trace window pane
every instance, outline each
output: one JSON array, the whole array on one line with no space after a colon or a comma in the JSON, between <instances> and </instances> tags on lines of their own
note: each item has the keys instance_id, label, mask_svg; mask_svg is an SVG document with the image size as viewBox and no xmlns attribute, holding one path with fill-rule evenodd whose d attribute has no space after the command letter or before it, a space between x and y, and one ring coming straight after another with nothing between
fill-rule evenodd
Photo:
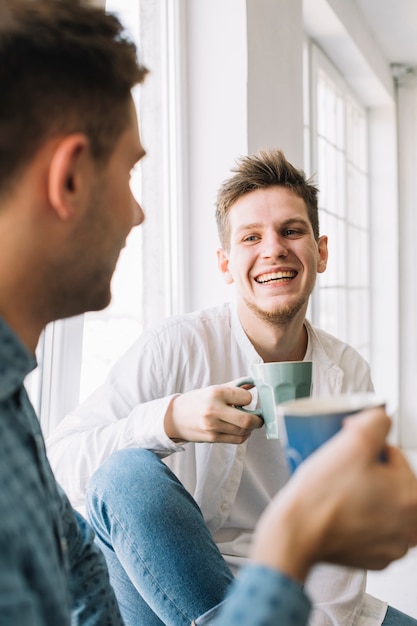
<instances>
[{"instance_id":1,"label":"window pane","mask_svg":"<svg viewBox=\"0 0 417 626\"><path fill-rule=\"evenodd\" d=\"M348 227L348 285L352 287L360 287L369 288L369 235L367 231L358 229L351 226Z\"/></svg>"},{"instance_id":2,"label":"window pane","mask_svg":"<svg viewBox=\"0 0 417 626\"><path fill-rule=\"evenodd\" d=\"M320 233L328 236L329 257L326 272L318 277L316 291L314 295L313 319L315 323L343 340L348 341L365 356L369 356L370 277L369 252L370 244L368 190L366 113L328 60L313 46L312 74L310 84L313 91L312 97L306 94L309 100L316 98L316 119L310 119L311 138L310 145L316 148L316 154L312 154L312 165L316 164L317 177L320 194Z\"/></svg>"},{"instance_id":3,"label":"window pane","mask_svg":"<svg viewBox=\"0 0 417 626\"><path fill-rule=\"evenodd\" d=\"M328 236L328 246L329 256L326 271L320 277L322 286L342 286L346 285L346 266L345 261L346 257L345 248L345 232L344 223L337 217L325 211L320 211L320 233Z\"/></svg>"},{"instance_id":4,"label":"window pane","mask_svg":"<svg viewBox=\"0 0 417 626\"><path fill-rule=\"evenodd\" d=\"M356 347L365 358L369 359L369 334L370 330L369 326L370 314L368 293L366 289L362 290L358 289L353 289L348 291L348 298L347 302L348 306L348 342Z\"/></svg>"},{"instance_id":5,"label":"window pane","mask_svg":"<svg viewBox=\"0 0 417 626\"><path fill-rule=\"evenodd\" d=\"M141 244L142 233L141 228L134 228L127 239L126 246L121 252L112 281L112 299L110 305L103 311L85 313L84 320L79 402L83 400L90 392L102 382L111 365L127 348L142 329L142 310L143 286ZM106 10L116 13L134 40L138 43L140 22L140 3L127 0L106 0ZM141 192L140 166L137 166L132 174L132 190L137 197ZM136 94L136 104L139 109L139 101Z\"/></svg>"},{"instance_id":6,"label":"window pane","mask_svg":"<svg viewBox=\"0 0 417 626\"><path fill-rule=\"evenodd\" d=\"M318 299L320 311L320 327L342 340L347 341L346 319L346 291L342 288L319 288Z\"/></svg>"}]
</instances>

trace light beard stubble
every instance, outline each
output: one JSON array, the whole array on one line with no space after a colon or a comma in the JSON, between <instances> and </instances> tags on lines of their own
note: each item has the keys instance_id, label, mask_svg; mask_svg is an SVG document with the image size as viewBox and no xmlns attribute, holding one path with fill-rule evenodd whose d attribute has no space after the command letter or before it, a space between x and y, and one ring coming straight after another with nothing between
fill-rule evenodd
<instances>
[{"instance_id":1,"label":"light beard stubble","mask_svg":"<svg viewBox=\"0 0 417 626\"><path fill-rule=\"evenodd\" d=\"M300 300L292 305L285 305L280 307L279 310L273 311L265 311L252 302L245 300L246 305L259 319L268 323L274 326L284 326L291 322L304 305L307 300L308 300L309 296Z\"/></svg>"}]
</instances>

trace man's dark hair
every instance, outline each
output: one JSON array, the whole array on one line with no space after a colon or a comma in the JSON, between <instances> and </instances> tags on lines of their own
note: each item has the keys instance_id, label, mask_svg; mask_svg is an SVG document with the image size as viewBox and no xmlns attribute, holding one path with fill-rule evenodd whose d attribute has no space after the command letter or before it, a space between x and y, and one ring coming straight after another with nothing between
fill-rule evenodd
<instances>
[{"instance_id":1,"label":"man's dark hair","mask_svg":"<svg viewBox=\"0 0 417 626\"><path fill-rule=\"evenodd\" d=\"M93 158L105 161L128 122L131 87L143 81L148 70L138 61L136 47L126 34L119 20L114 16L81 0L0 0L0 193L4 192L44 142L51 137L74 132L84 133L88 136Z\"/></svg>"}]
</instances>

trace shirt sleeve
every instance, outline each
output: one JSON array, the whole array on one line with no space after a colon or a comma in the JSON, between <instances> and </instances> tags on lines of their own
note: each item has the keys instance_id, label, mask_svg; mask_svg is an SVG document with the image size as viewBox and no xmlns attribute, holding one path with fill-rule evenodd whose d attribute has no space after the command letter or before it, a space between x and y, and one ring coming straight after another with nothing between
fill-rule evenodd
<instances>
[{"instance_id":1,"label":"shirt sleeve","mask_svg":"<svg viewBox=\"0 0 417 626\"><path fill-rule=\"evenodd\" d=\"M133 447L140 447L151 450L163 457L183 449L167 437L164 428L164 419L168 406L180 387L174 377L176 371L170 360L172 349L166 340L162 346L158 337L148 333L140 338L115 365L104 383L90 397L63 419L56 429L48 438L46 442L48 457L57 480L64 489L74 507L84 507L86 486L92 474L110 454L118 450Z\"/></svg>"},{"instance_id":2,"label":"shirt sleeve","mask_svg":"<svg viewBox=\"0 0 417 626\"><path fill-rule=\"evenodd\" d=\"M63 505L63 525L69 564L69 576L70 586L72 623L88 626L123 626L123 622L113 589L110 584L107 567L104 557L99 548L95 545L93 532L83 517L73 510L66 496L62 493Z\"/></svg>"},{"instance_id":3,"label":"shirt sleeve","mask_svg":"<svg viewBox=\"0 0 417 626\"><path fill-rule=\"evenodd\" d=\"M215 626L272 626L278 624L282 626L306 626L312 604L298 583L279 572L259 565L249 565L243 570L234 584L217 617L211 623Z\"/></svg>"}]
</instances>

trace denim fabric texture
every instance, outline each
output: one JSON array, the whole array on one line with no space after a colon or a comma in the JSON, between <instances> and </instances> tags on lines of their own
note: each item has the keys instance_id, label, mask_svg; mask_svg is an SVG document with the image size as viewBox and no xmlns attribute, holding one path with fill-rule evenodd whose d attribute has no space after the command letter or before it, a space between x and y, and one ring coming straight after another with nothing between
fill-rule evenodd
<instances>
[{"instance_id":1,"label":"denim fabric texture","mask_svg":"<svg viewBox=\"0 0 417 626\"><path fill-rule=\"evenodd\" d=\"M112 454L91 478L87 494L87 509L90 522L96 534L96 540L105 555L109 568L111 581L127 626L142 624L149 626L174 626L187 625L223 600L234 577L214 542L195 501L170 470L153 452L142 449L127 449Z\"/></svg>"},{"instance_id":2,"label":"denim fabric texture","mask_svg":"<svg viewBox=\"0 0 417 626\"><path fill-rule=\"evenodd\" d=\"M390 606L388 606L387 612L383 622L381 626L417 626L417 620Z\"/></svg>"},{"instance_id":3,"label":"denim fabric texture","mask_svg":"<svg viewBox=\"0 0 417 626\"><path fill-rule=\"evenodd\" d=\"M23 383L25 377L36 364L35 359L30 355L4 322L0 319L0 576L0 626L64 626L74 624L81 626L121 626L122 622L113 591L109 586L104 560L93 541L93 533L84 519L73 511L67 499L56 483L48 462L39 423L27 396Z\"/></svg>"},{"instance_id":4,"label":"denim fabric texture","mask_svg":"<svg viewBox=\"0 0 417 626\"><path fill-rule=\"evenodd\" d=\"M144 449L132 448L117 452L110 456L92 477L87 492L87 509L90 522L96 534L96 542L104 553L110 572L110 577L126 626L142 624L149 626L175 626L195 624L195 626L273 626L303 626L308 623L311 606L310 600L300 585L280 573L265 567L254 565L244 568L236 581L211 537L198 506L190 494L155 453ZM417 621L389 606L382 626L417 626Z\"/></svg>"},{"instance_id":5,"label":"denim fabric texture","mask_svg":"<svg viewBox=\"0 0 417 626\"><path fill-rule=\"evenodd\" d=\"M299 584L277 571L258 565L250 565L243 569L231 590L228 597L222 606L218 616L211 624L216 626L306 626L312 605Z\"/></svg>"}]
</instances>

